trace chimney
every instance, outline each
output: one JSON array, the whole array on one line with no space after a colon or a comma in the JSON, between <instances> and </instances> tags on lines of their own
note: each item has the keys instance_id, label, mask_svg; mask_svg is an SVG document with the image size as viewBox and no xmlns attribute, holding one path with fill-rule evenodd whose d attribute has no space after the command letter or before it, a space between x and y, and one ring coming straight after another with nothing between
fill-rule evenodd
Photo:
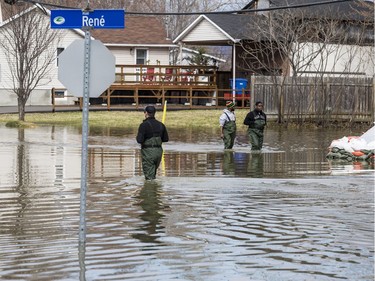
<instances>
[{"instance_id":1,"label":"chimney","mask_svg":"<svg viewBox=\"0 0 375 281\"><path fill-rule=\"evenodd\" d=\"M256 9L265 9L270 8L270 0L258 0L257 3ZM265 14L265 12L259 12L259 14Z\"/></svg>"}]
</instances>

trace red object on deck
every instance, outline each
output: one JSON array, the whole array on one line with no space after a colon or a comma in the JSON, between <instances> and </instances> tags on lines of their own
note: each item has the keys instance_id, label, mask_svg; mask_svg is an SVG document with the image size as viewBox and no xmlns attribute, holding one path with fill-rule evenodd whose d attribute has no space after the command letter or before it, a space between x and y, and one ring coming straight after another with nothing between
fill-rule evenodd
<instances>
[{"instance_id":1,"label":"red object on deck","mask_svg":"<svg viewBox=\"0 0 375 281\"><path fill-rule=\"evenodd\" d=\"M224 100L232 100L233 98L233 94L231 93L224 93ZM240 93L236 92L235 96L235 100L241 101L242 99L242 92ZM249 92L245 92L244 95L244 100L246 100L250 99L250 94Z\"/></svg>"},{"instance_id":2,"label":"red object on deck","mask_svg":"<svg viewBox=\"0 0 375 281\"><path fill-rule=\"evenodd\" d=\"M153 81L154 79L154 68L147 68L146 76L143 76L143 80L145 81L150 80L148 81Z\"/></svg>"}]
</instances>

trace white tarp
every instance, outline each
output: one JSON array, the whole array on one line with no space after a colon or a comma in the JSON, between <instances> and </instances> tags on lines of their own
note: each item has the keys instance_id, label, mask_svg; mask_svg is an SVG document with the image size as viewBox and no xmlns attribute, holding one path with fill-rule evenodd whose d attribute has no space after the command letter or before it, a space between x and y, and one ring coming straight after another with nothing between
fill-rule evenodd
<instances>
[{"instance_id":1,"label":"white tarp","mask_svg":"<svg viewBox=\"0 0 375 281\"><path fill-rule=\"evenodd\" d=\"M374 126L371 128L362 135L361 134L361 139L363 139L368 143L375 141L375 126Z\"/></svg>"},{"instance_id":2,"label":"white tarp","mask_svg":"<svg viewBox=\"0 0 375 281\"><path fill-rule=\"evenodd\" d=\"M332 142L330 146L330 148L337 147L335 148L343 149L346 151L351 153L355 151L366 150L375 150L375 126L371 128L362 135L359 137L344 137L340 139L334 140Z\"/></svg>"}]
</instances>

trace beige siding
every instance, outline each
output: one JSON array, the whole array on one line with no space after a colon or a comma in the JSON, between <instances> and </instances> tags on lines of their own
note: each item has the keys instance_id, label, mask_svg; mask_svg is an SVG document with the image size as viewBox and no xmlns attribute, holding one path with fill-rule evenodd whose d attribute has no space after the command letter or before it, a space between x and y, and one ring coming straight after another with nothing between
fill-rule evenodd
<instances>
[{"instance_id":1,"label":"beige siding","mask_svg":"<svg viewBox=\"0 0 375 281\"><path fill-rule=\"evenodd\" d=\"M368 76L372 77L374 74L374 61L375 63L374 47L370 46L342 45L328 44L324 46L320 46L314 43L306 44L301 49L300 64L300 71L316 72L321 73L321 72L330 73L338 73L335 75L343 75L347 73L354 75ZM317 50L324 48L316 57L314 55ZM314 60L310 61L314 57Z\"/></svg>"},{"instance_id":2,"label":"beige siding","mask_svg":"<svg viewBox=\"0 0 375 281\"><path fill-rule=\"evenodd\" d=\"M53 46L50 47L55 51L56 57L56 59L51 67L51 70L44 81L42 81L41 86L37 87L37 89L50 89L54 87L57 88L63 88L64 86L59 82L58 77L57 55L57 48L62 48L66 49L74 40L79 39L83 39L83 37L79 34L73 30L62 30L61 33L61 37L59 42Z\"/></svg>"},{"instance_id":3,"label":"beige siding","mask_svg":"<svg viewBox=\"0 0 375 281\"><path fill-rule=\"evenodd\" d=\"M184 42L195 41L201 41L224 40L228 40L228 37L227 37L215 27L212 24L205 20L203 20L184 38Z\"/></svg>"},{"instance_id":4,"label":"beige siding","mask_svg":"<svg viewBox=\"0 0 375 281\"><path fill-rule=\"evenodd\" d=\"M169 48L149 48L149 56L150 64L157 64L157 61L160 61L160 64L163 65L168 65L169 63Z\"/></svg>"},{"instance_id":5,"label":"beige siding","mask_svg":"<svg viewBox=\"0 0 375 281\"><path fill-rule=\"evenodd\" d=\"M135 64L136 60L135 54L136 54L135 50L136 48L124 47L109 47L109 50L112 52L116 59L116 64L131 64L129 65ZM157 60L159 60L161 65L168 65L169 63L169 48L163 47L136 47L140 49L147 49L148 51L148 59L150 60L149 64L157 64Z\"/></svg>"}]
</instances>

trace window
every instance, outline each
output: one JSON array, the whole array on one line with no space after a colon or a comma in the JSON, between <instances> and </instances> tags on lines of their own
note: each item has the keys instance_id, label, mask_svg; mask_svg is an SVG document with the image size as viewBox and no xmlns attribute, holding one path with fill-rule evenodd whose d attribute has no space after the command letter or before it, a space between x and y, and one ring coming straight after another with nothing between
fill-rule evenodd
<instances>
[{"instance_id":1,"label":"window","mask_svg":"<svg viewBox=\"0 0 375 281\"><path fill-rule=\"evenodd\" d=\"M64 51L65 48L57 48L57 55L56 64L58 67L58 59L60 58L58 58L60 54Z\"/></svg>"},{"instance_id":2,"label":"window","mask_svg":"<svg viewBox=\"0 0 375 281\"><path fill-rule=\"evenodd\" d=\"M147 64L147 62L148 50L146 49L137 49L136 52L136 64L143 64L143 65Z\"/></svg>"},{"instance_id":3,"label":"window","mask_svg":"<svg viewBox=\"0 0 375 281\"><path fill-rule=\"evenodd\" d=\"M55 90L54 95L55 93L55 98L64 98L65 92L64 90Z\"/></svg>"}]
</instances>

